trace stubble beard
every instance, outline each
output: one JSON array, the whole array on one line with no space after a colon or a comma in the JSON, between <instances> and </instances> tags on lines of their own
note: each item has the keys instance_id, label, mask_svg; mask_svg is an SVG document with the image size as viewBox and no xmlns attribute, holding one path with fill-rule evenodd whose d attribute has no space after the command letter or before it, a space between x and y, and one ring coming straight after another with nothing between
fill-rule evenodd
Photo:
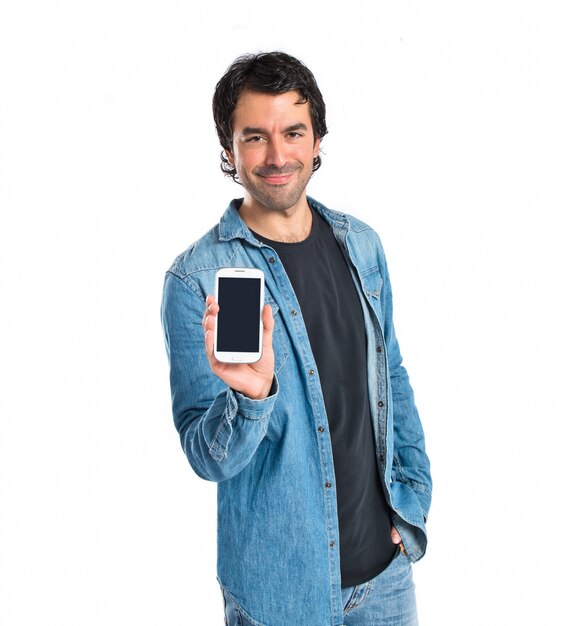
<instances>
[{"instance_id":1,"label":"stubble beard","mask_svg":"<svg viewBox=\"0 0 563 626\"><path fill-rule=\"evenodd\" d=\"M280 168L257 168L253 170L254 178L250 179L244 175L239 175L242 185L249 194L266 209L277 212L286 211L296 205L302 196L313 173L312 166L307 167L300 163L295 163L288 167ZM292 171L296 173L288 183L280 185L271 185L260 179L260 175L281 175Z\"/></svg>"}]
</instances>

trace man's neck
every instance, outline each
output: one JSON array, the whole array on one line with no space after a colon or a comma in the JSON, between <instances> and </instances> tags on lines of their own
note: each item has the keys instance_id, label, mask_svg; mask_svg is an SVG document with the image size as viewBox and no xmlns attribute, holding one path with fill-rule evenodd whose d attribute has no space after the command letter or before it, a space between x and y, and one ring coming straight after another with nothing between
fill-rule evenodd
<instances>
[{"instance_id":1,"label":"man's neck","mask_svg":"<svg viewBox=\"0 0 563 626\"><path fill-rule=\"evenodd\" d=\"M265 238L274 241L289 243L301 242L309 236L312 226L312 215L305 194L296 205L286 210L269 209L257 203L248 202L246 197L238 212L250 229Z\"/></svg>"}]
</instances>

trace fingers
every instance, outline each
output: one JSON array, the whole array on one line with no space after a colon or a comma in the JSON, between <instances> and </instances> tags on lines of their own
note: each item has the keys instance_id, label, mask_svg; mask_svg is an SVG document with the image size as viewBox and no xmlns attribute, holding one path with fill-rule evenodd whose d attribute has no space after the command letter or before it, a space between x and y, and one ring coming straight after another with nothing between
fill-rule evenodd
<instances>
[{"instance_id":1,"label":"fingers","mask_svg":"<svg viewBox=\"0 0 563 626\"><path fill-rule=\"evenodd\" d=\"M215 359L213 352L214 342L214 331L207 329L205 331L205 347L206 353L210 361L210 362Z\"/></svg>"},{"instance_id":2,"label":"fingers","mask_svg":"<svg viewBox=\"0 0 563 626\"><path fill-rule=\"evenodd\" d=\"M395 545L399 545L399 547L402 553L406 555L406 553L402 539L399 533L395 527L392 527L391 532L391 537L392 541Z\"/></svg>"},{"instance_id":3,"label":"fingers","mask_svg":"<svg viewBox=\"0 0 563 626\"><path fill-rule=\"evenodd\" d=\"M219 308L213 295L209 295L206 299L206 308L205 308L202 320L202 324L204 331L206 352L211 364L215 361L213 350L214 344L214 334L216 318Z\"/></svg>"},{"instance_id":4,"label":"fingers","mask_svg":"<svg viewBox=\"0 0 563 626\"><path fill-rule=\"evenodd\" d=\"M203 314L202 323L204 327L208 316L216 316L219 310L219 307L214 296L208 295L206 299L206 306Z\"/></svg>"},{"instance_id":5,"label":"fingers","mask_svg":"<svg viewBox=\"0 0 563 626\"><path fill-rule=\"evenodd\" d=\"M208 335L210 335L212 341L215 327L216 318L219 308L214 297L210 295L211 296L207 296L206 303L206 307L203 314L202 321L202 325L204 329L206 340L206 349L207 347Z\"/></svg>"}]
</instances>

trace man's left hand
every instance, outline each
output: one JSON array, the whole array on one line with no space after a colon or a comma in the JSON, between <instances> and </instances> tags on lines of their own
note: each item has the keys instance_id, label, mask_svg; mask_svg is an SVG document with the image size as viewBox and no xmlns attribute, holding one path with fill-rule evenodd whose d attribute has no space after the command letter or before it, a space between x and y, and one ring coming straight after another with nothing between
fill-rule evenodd
<instances>
[{"instance_id":1,"label":"man's left hand","mask_svg":"<svg viewBox=\"0 0 563 626\"><path fill-rule=\"evenodd\" d=\"M398 544L400 549L402 553L406 555L406 552L403 544L402 539L399 533L395 527L392 527L391 532L391 536L392 542L396 545Z\"/></svg>"}]
</instances>

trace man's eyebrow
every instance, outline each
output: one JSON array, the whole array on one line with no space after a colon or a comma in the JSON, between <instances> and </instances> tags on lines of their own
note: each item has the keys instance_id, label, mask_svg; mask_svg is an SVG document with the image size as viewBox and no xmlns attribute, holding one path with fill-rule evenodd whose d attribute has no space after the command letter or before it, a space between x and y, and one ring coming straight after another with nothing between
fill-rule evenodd
<instances>
[{"instance_id":1,"label":"man's eyebrow","mask_svg":"<svg viewBox=\"0 0 563 626\"><path fill-rule=\"evenodd\" d=\"M245 127L240 133L244 136L258 134L267 134L267 132L265 129L257 127Z\"/></svg>"},{"instance_id":2,"label":"man's eyebrow","mask_svg":"<svg viewBox=\"0 0 563 626\"><path fill-rule=\"evenodd\" d=\"M268 131L266 129L258 127L246 127L240 132L244 136L260 134L268 134ZM308 126L303 123L297 123L292 125L291 125L283 130L284 133L293 132L300 130L308 130Z\"/></svg>"},{"instance_id":3,"label":"man's eyebrow","mask_svg":"<svg viewBox=\"0 0 563 626\"><path fill-rule=\"evenodd\" d=\"M308 130L307 124L303 123L297 123L288 127L284 130L285 133L289 132L293 132L299 130Z\"/></svg>"}]
</instances>

